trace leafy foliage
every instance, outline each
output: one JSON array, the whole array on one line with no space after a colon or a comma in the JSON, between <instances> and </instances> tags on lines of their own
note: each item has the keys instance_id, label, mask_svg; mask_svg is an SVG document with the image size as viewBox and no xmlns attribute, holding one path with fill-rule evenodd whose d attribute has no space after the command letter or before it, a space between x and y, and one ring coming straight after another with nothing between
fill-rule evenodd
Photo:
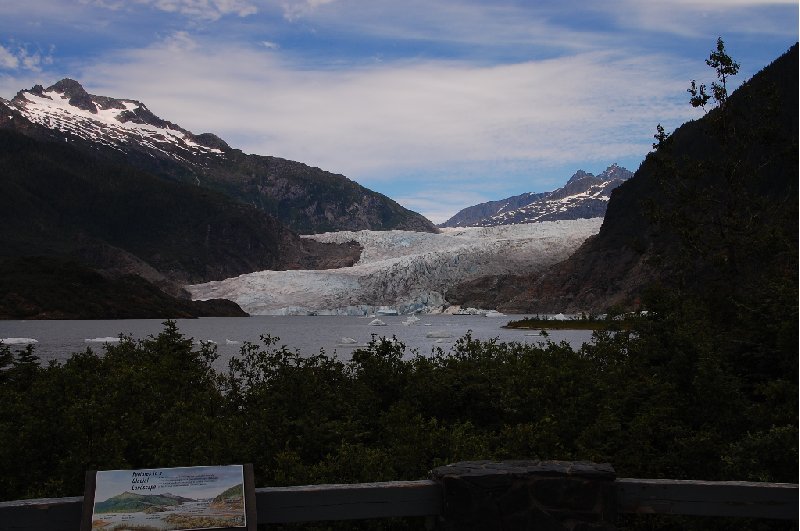
<instances>
[{"instance_id":1,"label":"leafy foliage","mask_svg":"<svg viewBox=\"0 0 800 531\"><path fill-rule=\"evenodd\" d=\"M535 346L460 338L451 353L437 351L428 356L408 353L400 342L378 337L345 362L322 352L308 357L279 345L277 337L263 336L261 344L245 344L223 375L210 368L217 355L212 345L196 347L169 320L159 335L139 341L126 338L99 354L87 349L62 364L39 365L31 346L13 353L8 346L0 346L0 460L6 472L0 478L0 499L78 495L83 488L83 470L253 462L258 486L419 479L435 466L467 459L583 459L612 462L620 476L787 481L797 481L796 374L787 372L782 378L740 371L708 337L682 322L682 316L661 314L637 319L630 331L597 331L595 342L575 351L565 343ZM775 363L797 364L794 353L782 353L789 358Z\"/></svg>"},{"instance_id":2,"label":"leafy foliage","mask_svg":"<svg viewBox=\"0 0 800 531\"><path fill-rule=\"evenodd\" d=\"M705 61L707 65L714 68L718 81L712 82L712 91L709 95L706 90L706 85L702 84L698 86L695 80L691 81L690 88L686 90L691 95L690 104L694 107L701 107L705 109L705 105L713 98L714 102L720 107L724 106L728 98L727 83L728 78L737 74L739 70L740 66L726 53L723 40L719 37L716 44L716 48Z\"/></svg>"}]
</instances>

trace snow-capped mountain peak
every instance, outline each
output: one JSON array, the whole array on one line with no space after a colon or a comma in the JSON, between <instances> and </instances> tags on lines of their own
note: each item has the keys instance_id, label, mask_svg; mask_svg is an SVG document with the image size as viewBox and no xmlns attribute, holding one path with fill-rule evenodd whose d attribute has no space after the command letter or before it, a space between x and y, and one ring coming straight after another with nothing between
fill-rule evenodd
<instances>
[{"instance_id":1,"label":"snow-capped mountain peak","mask_svg":"<svg viewBox=\"0 0 800 531\"><path fill-rule=\"evenodd\" d=\"M64 134L66 139L79 139L102 144L122 152L133 150L149 152L154 155L165 156L188 163L197 156L223 156L227 145L212 135L196 135L155 115L141 102L129 99L119 99L89 94L76 80L64 79L46 89L39 84L28 90L21 91L7 104L32 122Z\"/></svg>"},{"instance_id":2,"label":"snow-capped mountain peak","mask_svg":"<svg viewBox=\"0 0 800 531\"><path fill-rule=\"evenodd\" d=\"M588 178L593 178L594 176L593 174L585 172L584 170L578 170L567 182L568 185L575 182Z\"/></svg>"},{"instance_id":3,"label":"snow-capped mountain peak","mask_svg":"<svg viewBox=\"0 0 800 531\"><path fill-rule=\"evenodd\" d=\"M620 166L616 163L613 163L605 170L596 177L604 181L609 181L615 179L626 180L632 176L630 171Z\"/></svg>"},{"instance_id":4,"label":"snow-capped mountain peak","mask_svg":"<svg viewBox=\"0 0 800 531\"><path fill-rule=\"evenodd\" d=\"M583 219L603 217L612 190L634 174L615 163L596 176L583 170L577 170L562 188L549 192L537 194L524 194L498 201L487 203L483 205L497 205L501 207L489 212L481 204L463 210L440 226L445 227L459 227L464 226L485 227L531 223L545 221Z\"/></svg>"}]
</instances>

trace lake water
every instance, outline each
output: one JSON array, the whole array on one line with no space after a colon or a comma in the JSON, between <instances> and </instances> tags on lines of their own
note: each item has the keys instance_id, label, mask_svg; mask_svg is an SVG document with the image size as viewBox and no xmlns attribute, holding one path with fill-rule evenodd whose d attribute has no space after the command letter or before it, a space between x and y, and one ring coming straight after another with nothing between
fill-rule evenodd
<instances>
[{"instance_id":1,"label":"lake water","mask_svg":"<svg viewBox=\"0 0 800 531\"><path fill-rule=\"evenodd\" d=\"M464 315L421 315L415 324L403 324L409 316L379 316L386 326L372 326L373 317L334 316L255 316L239 318L208 318L176 320L179 331L197 341L213 341L217 346L220 357L214 366L221 369L227 366L227 360L238 353L243 342L259 343L261 335L267 334L281 338L279 344L308 354L317 353L323 348L328 355L336 352L340 359L348 359L353 349L367 344L373 333L379 337L396 338L406 344L408 357L412 355L411 348L425 356L436 346L448 351L455 341L471 330L473 338L486 340L496 338L502 341L536 344L547 339L557 342L565 340L575 348L591 340L592 332L587 330L569 331L550 331L546 339L533 330L514 330L501 328L510 320L519 319L524 316L491 317ZM130 335L136 339L158 334L163 329L162 320L154 319L134 320L24 321L0 321L0 340L8 338L36 338L35 352L44 363L50 360L65 360L73 353L83 351L89 346L96 352L102 353L104 341L112 341L121 334Z\"/></svg>"}]
</instances>

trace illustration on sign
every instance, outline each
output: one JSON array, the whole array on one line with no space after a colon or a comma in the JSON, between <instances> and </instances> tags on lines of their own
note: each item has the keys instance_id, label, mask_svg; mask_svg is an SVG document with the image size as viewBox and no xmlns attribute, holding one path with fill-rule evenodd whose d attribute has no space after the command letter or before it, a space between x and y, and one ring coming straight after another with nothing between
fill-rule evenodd
<instances>
[{"instance_id":1,"label":"illustration on sign","mask_svg":"<svg viewBox=\"0 0 800 531\"><path fill-rule=\"evenodd\" d=\"M129 529L158 531L169 530L193 530L246 527L244 484L244 473L242 465L177 468L101 471L97 471L91 529L106 530Z\"/></svg>"}]
</instances>

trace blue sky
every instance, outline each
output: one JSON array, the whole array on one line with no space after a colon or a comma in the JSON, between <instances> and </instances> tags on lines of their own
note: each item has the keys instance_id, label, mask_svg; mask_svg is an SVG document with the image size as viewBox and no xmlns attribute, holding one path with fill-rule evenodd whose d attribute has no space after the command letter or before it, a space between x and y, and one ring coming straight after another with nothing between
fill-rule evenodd
<instances>
[{"instance_id":1,"label":"blue sky","mask_svg":"<svg viewBox=\"0 0 800 531\"><path fill-rule=\"evenodd\" d=\"M37 83L47 86L66 76L79 80L90 93L140 100L158 115L196 133L213 132L244 152L284 157L343 174L440 223L465 206L520 193L553 190L580 168L597 174L614 161L635 171L650 148L658 122L669 131L700 114L689 106L686 92L690 79L711 83L713 73L703 62L721 35L728 51L742 66L735 87L772 61L798 40L798 5L796 0L559 0L555 1L381 0L29 0L25 2L0 2L0 96L6 98Z\"/></svg>"}]
</instances>

